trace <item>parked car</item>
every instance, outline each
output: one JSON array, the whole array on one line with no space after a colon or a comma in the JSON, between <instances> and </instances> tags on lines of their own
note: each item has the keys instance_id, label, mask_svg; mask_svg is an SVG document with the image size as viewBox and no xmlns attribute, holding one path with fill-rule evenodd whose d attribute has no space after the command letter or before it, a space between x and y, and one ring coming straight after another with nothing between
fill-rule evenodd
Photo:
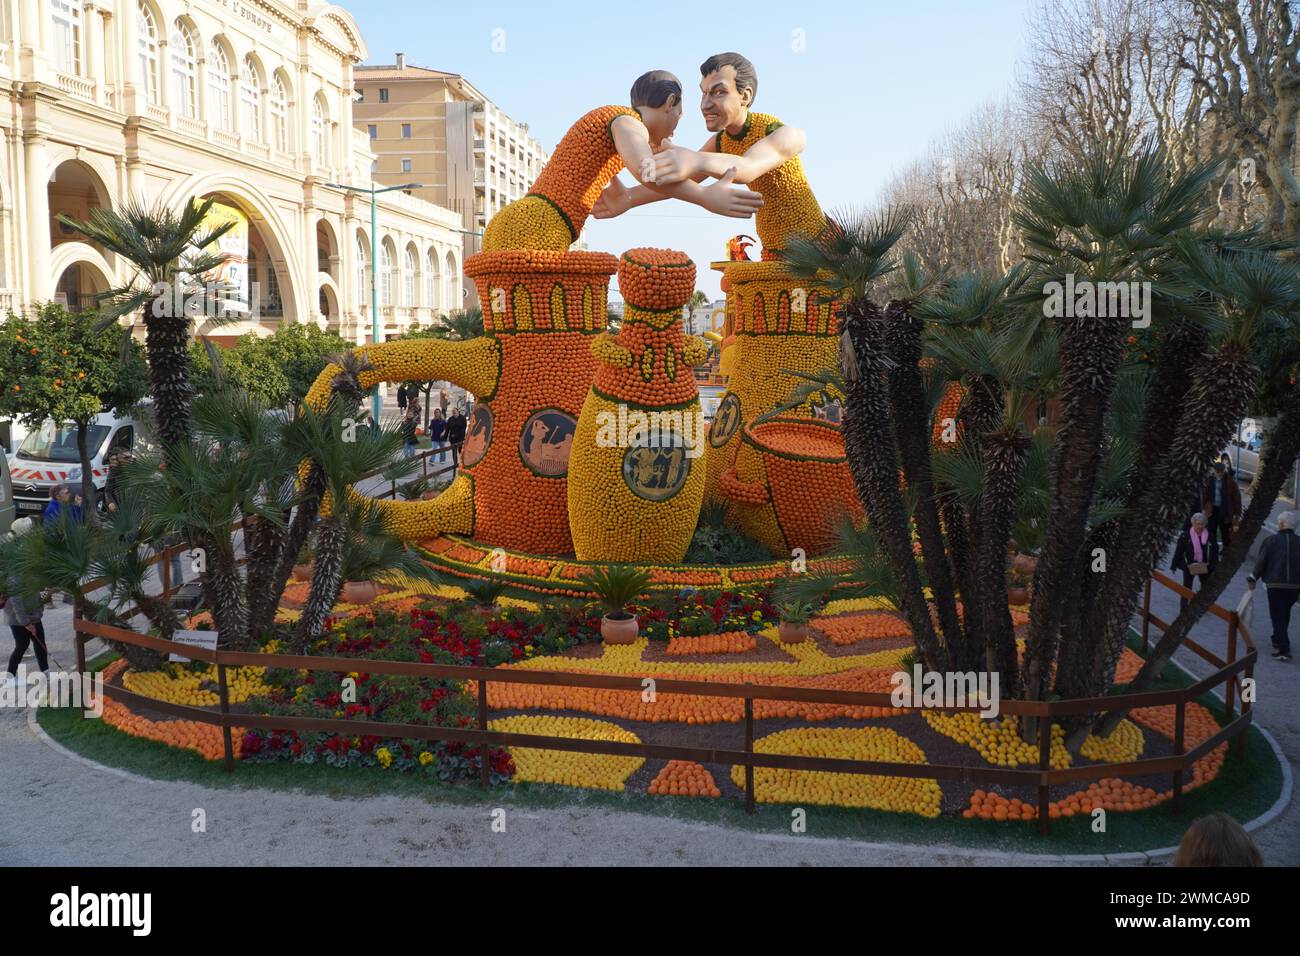
<instances>
[{"instance_id":1,"label":"parked car","mask_svg":"<svg viewBox=\"0 0 1300 956\"><path fill-rule=\"evenodd\" d=\"M1264 433L1262 427L1253 419L1244 419L1238 436L1234 435L1220 454L1227 456L1229 462L1235 470L1239 481L1246 483L1253 482L1259 468L1259 454L1262 448Z\"/></svg>"},{"instance_id":2,"label":"parked car","mask_svg":"<svg viewBox=\"0 0 1300 956\"><path fill-rule=\"evenodd\" d=\"M40 428L28 432L8 461L8 473L13 486L13 499L17 516L40 515L50 500L50 491L56 484L79 484L83 478L77 442L77 426L72 422L57 423L48 419ZM148 446L149 423L147 419L105 412L98 415L88 428L87 441L97 507L104 508L103 493L108 474L107 460L112 454L124 449L139 453Z\"/></svg>"},{"instance_id":3,"label":"parked car","mask_svg":"<svg viewBox=\"0 0 1300 956\"><path fill-rule=\"evenodd\" d=\"M11 479L6 459L0 455L0 536L9 531L16 516Z\"/></svg>"}]
</instances>

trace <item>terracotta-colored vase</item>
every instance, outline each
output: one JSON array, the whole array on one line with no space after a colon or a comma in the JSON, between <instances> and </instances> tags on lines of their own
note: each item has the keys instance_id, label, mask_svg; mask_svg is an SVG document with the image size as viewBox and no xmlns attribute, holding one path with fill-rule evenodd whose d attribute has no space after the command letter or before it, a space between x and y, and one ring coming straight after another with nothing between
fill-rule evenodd
<instances>
[{"instance_id":1,"label":"terracotta-colored vase","mask_svg":"<svg viewBox=\"0 0 1300 956\"><path fill-rule=\"evenodd\" d=\"M1029 591L1025 588L1008 588L1008 604L1014 606L1021 606L1027 604L1029 600Z\"/></svg>"},{"instance_id":2,"label":"terracotta-colored vase","mask_svg":"<svg viewBox=\"0 0 1300 956\"><path fill-rule=\"evenodd\" d=\"M809 635L809 627L807 623L800 624L781 622L778 628L778 637L781 642L787 644L795 644L805 642Z\"/></svg>"},{"instance_id":3,"label":"terracotta-colored vase","mask_svg":"<svg viewBox=\"0 0 1300 956\"><path fill-rule=\"evenodd\" d=\"M311 562L303 564L294 564L292 572L292 579L297 582L310 582L315 564Z\"/></svg>"},{"instance_id":4,"label":"terracotta-colored vase","mask_svg":"<svg viewBox=\"0 0 1300 956\"><path fill-rule=\"evenodd\" d=\"M1031 574L1036 570L1037 558L1032 555L1020 553L1013 558L1012 565L1016 570L1026 574Z\"/></svg>"},{"instance_id":5,"label":"terracotta-colored vase","mask_svg":"<svg viewBox=\"0 0 1300 956\"><path fill-rule=\"evenodd\" d=\"M378 585L373 581L361 581L359 582L348 582L344 584L341 595L341 599L344 603L358 605L366 605L371 603L379 596L380 590Z\"/></svg>"},{"instance_id":6,"label":"terracotta-colored vase","mask_svg":"<svg viewBox=\"0 0 1300 956\"><path fill-rule=\"evenodd\" d=\"M610 644L633 644L637 638L639 633L639 624L636 617L631 615L625 619L617 619L605 614L601 622L601 635L604 642Z\"/></svg>"}]
</instances>

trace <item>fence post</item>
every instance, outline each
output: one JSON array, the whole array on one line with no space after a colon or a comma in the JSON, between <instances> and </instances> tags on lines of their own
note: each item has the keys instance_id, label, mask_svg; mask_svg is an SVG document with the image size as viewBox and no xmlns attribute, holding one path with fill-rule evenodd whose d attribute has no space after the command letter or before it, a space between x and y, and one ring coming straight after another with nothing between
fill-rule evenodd
<instances>
[{"instance_id":1,"label":"fence post","mask_svg":"<svg viewBox=\"0 0 1300 956\"><path fill-rule=\"evenodd\" d=\"M73 617L74 637L77 669L79 676L87 673L85 650L86 639L79 627L82 617L82 597L79 593L73 603Z\"/></svg>"},{"instance_id":2,"label":"fence post","mask_svg":"<svg viewBox=\"0 0 1300 956\"><path fill-rule=\"evenodd\" d=\"M1176 705L1175 729L1173 745L1175 754L1182 758L1185 751L1185 699L1180 699ZM1180 809L1184 775L1182 759L1173 776L1172 807L1176 811Z\"/></svg>"},{"instance_id":3,"label":"fence post","mask_svg":"<svg viewBox=\"0 0 1300 956\"><path fill-rule=\"evenodd\" d=\"M1239 616L1235 610L1230 613L1228 625L1227 660L1228 665L1234 664L1237 654ZM1238 684L1238 679L1235 675L1227 679L1225 690L1225 715L1228 722L1232 721L1235 711L1235 700Z\"/></svg>"},{"instance_id":4,"label":"fence post","mask_svg":"<svg viewBox=\"0 0 1300 956\"><path fill-rule=\"evenodd\" d=\"M1234 743L1233 751L1238 759L1245 759L1247 738L1249 728L1248 724L1237 737ZM1253 702L1243 698L1241 702L1241 711L1243 718L1253 711ZM1253 665L1248 665L1244 673L1245 680L1253 680Z\"/></svg>"},{"instance_id":5,"label":"fence post","mask_svg":"<svg viewBox=\"0 0 1300 956\"><path fill-rule=\"evenodd\" d=\"M744 740L744 750L747 755L753 755L754 732L753 703L752 697L746 696L744 700L744 721L745 725ZM750 815L755 814L754 769L752 763L747 763L745 767L746 812ZM746 682L747 686L752 682Z\"/></svg>"},{"instance_id":6,"label":"fence post","mask_svg":"<svg viewBox=\"0 0 1300 956\"><path fill-rule=\"evenodd\" d=\"M1039 719L1038 730L1039 758L1039 765L1040 773L1047 773L1050 769L1051 745L1051 730L1052 722L1050 713ZM1043 835L1050 833L1050 816L1049 807L1050 803L1049 788L1045 783L1040 782L1038 789L1038 832Z\"/></svg>"},{"instance_id":7,"label":"fence post","mask_svg":"<svg viewBox=\"0 0 1300 956\"><path fill-rule=\"evenodd\" d=\"M480 731L487 732L488 696L487 691L488 681L484 678L480 678L478 686L478 727ZM486 789L490 787L489 776L488 744L482 743L480 747L481 785Z\"/></svg>"},{"instance_id":8,"label":"fence post","mask_svg":"<svg viewBox=\"0 0 1300 956\"><path fill-rule=\"evenodd\" d=\"M226 721L229 715L229 699L226 666L218 661L217 666L220 708L223 719L223 728L222 726L225 764L227 772L233 772L234 768L232 735L231 728Z\"/></svg>"},{"instance_id":9,"label":"fence post","mask_svg":"<svg viewBox=\"0 0 1300 956\"><path fill-rule=\"evenodd\" d=\"M1144 657L1149 653L1149 621L1152 579L1149 573L1145 581L1144 590L1142 624L1142 653Z\"/></svg>"}]
</instances>

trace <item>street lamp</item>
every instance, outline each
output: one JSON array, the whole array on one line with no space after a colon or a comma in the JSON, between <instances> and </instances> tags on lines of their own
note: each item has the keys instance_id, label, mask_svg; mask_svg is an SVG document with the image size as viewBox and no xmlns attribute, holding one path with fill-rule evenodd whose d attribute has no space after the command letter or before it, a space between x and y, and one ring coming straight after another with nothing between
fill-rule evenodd
<instances>
[{"instance_id":1,"label":"street lamp","mask_svg":"<svg viewBox=\"0 0 1300 956\"><path fill-rule=\"evenodd\" d=\"M370 198L371 226L370 233L371 310L372 316L372 344L377 345L379 340L377 269L377 252L378 248L377 231L376 196L384 192L421 188L422 184L413 183L377 188L373 182L367 187L335 183L325 183L329 187L361 194L368 194ZM372 410L374 426L378 428L380 424L380 402L378 385L375 385L372 397Z\"/></svg>"}]
</instances>

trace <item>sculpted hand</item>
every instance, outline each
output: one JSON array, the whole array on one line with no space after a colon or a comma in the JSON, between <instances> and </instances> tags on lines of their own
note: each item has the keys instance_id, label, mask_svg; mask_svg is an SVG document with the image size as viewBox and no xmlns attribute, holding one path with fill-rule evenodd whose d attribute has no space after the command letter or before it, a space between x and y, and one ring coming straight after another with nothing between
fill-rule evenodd
<instances>
[{"instance_id":1,"label":"sculpted hand","mask_svg":"<svg viewBox=\"0 0 1300 956\"><path fill-rule=\"evenodd\" d=\"M593 207L592 214L596 219L606 219L616 217L629 209L629 191L615 176L601 193Z\"/></svg>"},{"instance_id":2,"label":"sculpted hand","mask_svg":"<svg viewBox=\"0 0 1300 956\"><path fill-rule=\"evenodd\" d=\"M674 146L656 153L654 159L654 183L668 185L691 178L703 168L699 155L692 150Z\"/></svg>"},{"instance_id":3,"label":"sculpted hand","mask_svg":"<svg viewBox=\"0 0 1300 956\"><path fill-rule=\"evenodd\" d=\"M705 189L704 207L718 214L734 218L749 218L764 204L761 194L745 189L736 189L731 187L737 170L733 167L727 173Z\"/></svg>"}]
</instances>

